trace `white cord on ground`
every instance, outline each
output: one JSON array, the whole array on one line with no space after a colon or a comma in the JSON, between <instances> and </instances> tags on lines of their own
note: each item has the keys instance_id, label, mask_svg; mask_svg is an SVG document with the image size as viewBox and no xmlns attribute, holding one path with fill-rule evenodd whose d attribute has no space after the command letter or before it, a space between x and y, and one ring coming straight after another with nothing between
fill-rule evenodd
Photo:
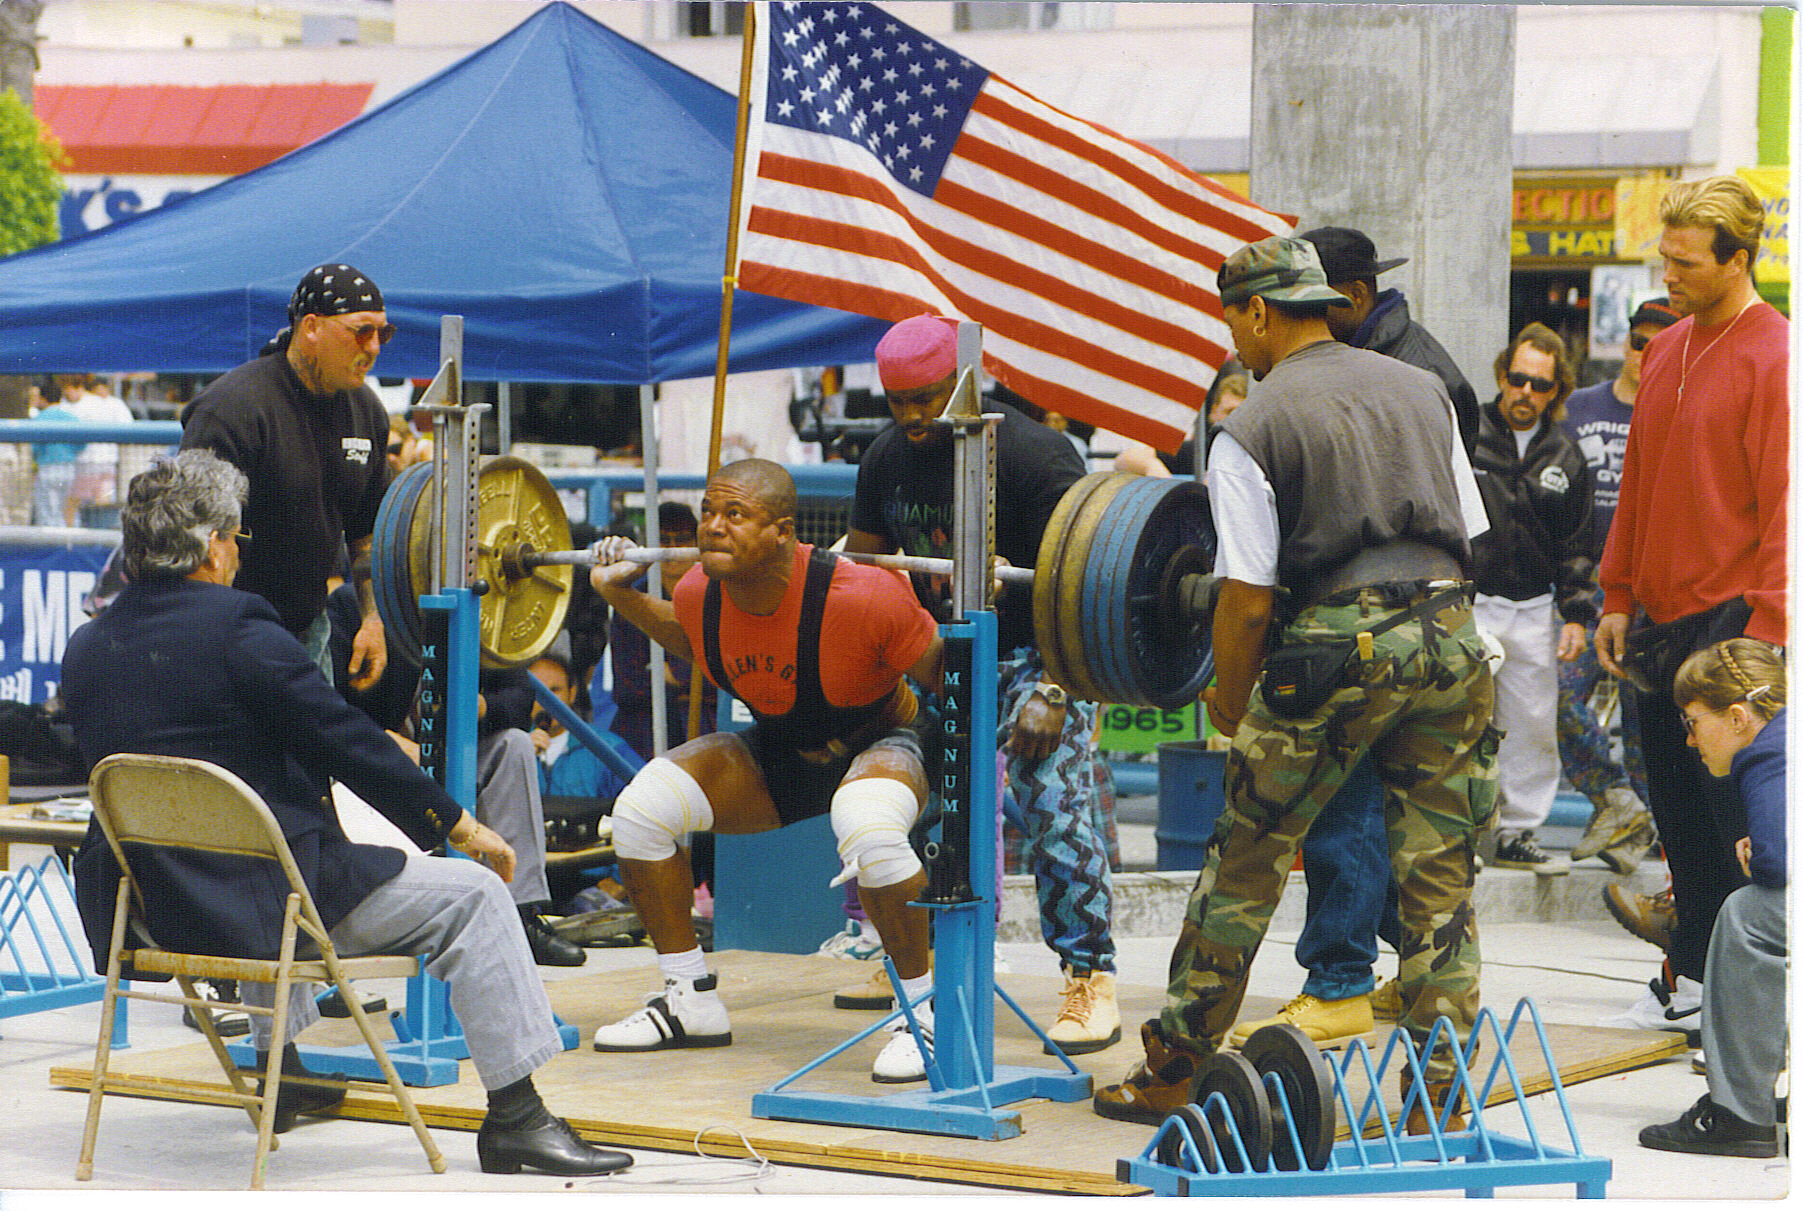
<instances>
[{"instance_id":1,"label":"white cord on ground","mask_svg":"<svg viewBox=\"0 0 1803 1211\"><path fill-rule=\"evenodd\" d=\"M585 1187L593 1184L649 1186L685 1186L719 1184L761 1179L769 1175L773 1167L770 1161L757 1152L742 1131L730 1126L716 1124L704 1126L695 1133L693 1144L696 1156L703 1161L725 1163L735 1170L726 1174L697 1176L688 1171L666 1175L653 1170L626 1172L580 1183ZM710 1156L704 1152L703 1138L709 1131L724 1131L736 1136L748 1157ZM578 1182L569 1182L565 1188L577 1188Z\"/></svg>"}]
</instances>

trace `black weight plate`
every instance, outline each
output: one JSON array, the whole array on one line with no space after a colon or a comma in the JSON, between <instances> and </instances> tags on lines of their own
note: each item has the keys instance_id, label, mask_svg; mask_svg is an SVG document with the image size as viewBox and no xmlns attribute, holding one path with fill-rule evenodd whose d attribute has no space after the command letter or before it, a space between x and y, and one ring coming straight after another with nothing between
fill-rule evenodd
<instances>
[{"instance_id":1,"label":"black weight plate","mask_svg":"<svg viewBox=\"0 0 1803 1211\"><path fill-rule=\"evenodd\" d=\"M1200 547L1200 558L1212 566L1217 543L1205 490L1193 480L1174 478L1156 481L1161 487L1157 501L1144 514L1123 590L1128 604L1127 655L1133 686L1148 703L1166 709L1177 709L1194 701L1207 683L1203 665L1212 652L1210 631L1199 631L1188 646L1172 646L1165 637L1167 627L1160 590L1165 567L1185 548Z\"/></svg>"},{"instance_id":2,"label":"black weight plate","mask_svg":"<svg viewBox=\"0 0 1803 1211\"><path fill-rule=\"evenodd\" d=\"M1281 1083L1301 1148L1300 1164L1285 1119L1283 1104L1267 1086L1273 1126L1272 1154L1276 1169L1291 1171L1301 1168L1316 1170L1324 1168L1332 1150L1337 1118L1331 1068L1314 1043L1295 1026L1286 1023L1267 1026L1254 1032L1239 1051L1262 1077L1273 1075Z\"/></svg>"},{"instance_id":3,"label":"black weight plate","mask_svg":"<svg viewBox=\"0 0 1803 1211\"><path fill-rule=\"evenodd\" d=\"M1216 1052L1204 1063L1195 1080L1193 1096L1209 1123L1222 1168L1229 1172L1242 1172L1242 1162L1233 1138L1236 1129L1252 1171L1264 1171L1269 1161L1273 1144L1272 1110L1258 1070L1239 1053L1222 1050ZM1227 1115L1223 1116L1218 1107L1209 1104L1211 1094L1220 1093L1227 1106Z\"/></svg>"},{"instance_id":4,"label":"black weight plate","mask_svg":"<svg viewBox=\"0 0 1803 1211\"><path fill-rule=\"evenodd\" d=\"M409 540L421 494L431 475L431 466L423 463L407 469L390 484L381 504L373 530L371 563L372 587L379 613L390 636L402 655L417 663L419 632L417 597L426 587L415 583L411 564Z\"/></svg>"},{"instance_id":5,"label":"black weight plate","mask_svg":"<svg viewBox=\"0 0 1803 1211\"><path fill-rule=\"evenodd\" d=\"M1188 1128L1190 1139L1174 1123L1162 1134L1155 1151L1155 1158L1161 1165L1195 1174L1219 1172L1219 1164L1214 1148L1214 1137L1200 1107L1194 1104L1187 1104L1178 1108L1166 1121L1177 1119ZM1195 1143L1192 1151L1191 1138Z\"/></svg>"}]
</instances>

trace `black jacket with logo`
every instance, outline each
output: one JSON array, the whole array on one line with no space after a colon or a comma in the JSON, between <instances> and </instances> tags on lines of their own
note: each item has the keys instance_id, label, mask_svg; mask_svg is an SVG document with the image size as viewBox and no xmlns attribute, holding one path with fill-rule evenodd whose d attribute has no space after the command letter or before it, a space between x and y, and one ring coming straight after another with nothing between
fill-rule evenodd
<instances>
[{"instance_id":1,"label":"black jacket with logo","mask_svg":"<svg viewBox=\"0 0 1803 1211\"><path fill-rule=\"evenodd\" d=\"M1356 347L1369 349L1433 373L1443 381L1454 408L1461 439L1469 455L1473 450L1479 424L1479 406L1475 392L1444 347L1420 324L1412 320L1406 300L1399 290L1389 289L1378 294L1373 310L1350 342Z\"/></svg>"},{"instance_id":2,"label":"black jacket with logo","mask_svg":"<svg viewBox=\"0 0 1803 1211\"><path fill-rule=\"evenodd\" d=\"M1473 465L1491 529L1471 542L1477 592L1519 601L1553 591L1561 617L1568 622L1595 623L1594 495L1590 468L1581 450L1560 425L1544 416L1523 453L1518 455L1516 435L1501 418L1498 398L1482 408Z\"/></svg>"}]
</instances>

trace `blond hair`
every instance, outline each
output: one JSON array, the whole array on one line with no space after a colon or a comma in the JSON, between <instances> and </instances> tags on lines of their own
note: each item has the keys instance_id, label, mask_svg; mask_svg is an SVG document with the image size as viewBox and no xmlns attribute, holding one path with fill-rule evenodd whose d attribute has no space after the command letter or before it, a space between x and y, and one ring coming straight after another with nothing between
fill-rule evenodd
<instances>
[{"instance_id":1,"label":"blond hair","mask_svg":"<svg viewBox=\"0 0 1803 1211\"><path fill-rule=\"evenodd\" d=\"M1743 637L1719 642L1690 655L1681 666L1674 681L1674 700L1679 709L1698 702L1714 712L1743 701L1762 719L1769 720L1787 703L1787 676L1782 657L1769 644Z\"/></svg>"},{"instance_id":2,"label":"blond hair","mask_svg":"<svg viewBox=\"0 0 1803 1211\"><path fill-rule=\"evenodd\" d=\"M1713 230L1712 251L1718 264L1726 264L1738 250L1746 250L1749 273L1757 258L1765 220L1764 208L1756 192L1741 178L1729 174L1697 180L1678 182L1669 187L1660 205L1660 221L1667 226L1708 228Z\"/></svg>"}]
</instances>

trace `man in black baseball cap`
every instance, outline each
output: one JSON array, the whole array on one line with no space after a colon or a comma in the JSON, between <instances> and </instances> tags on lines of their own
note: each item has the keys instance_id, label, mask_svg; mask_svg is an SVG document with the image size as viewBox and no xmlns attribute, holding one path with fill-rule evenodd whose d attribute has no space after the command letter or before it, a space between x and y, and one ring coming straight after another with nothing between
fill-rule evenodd
<instances>
[{"instance_id":1,"label":"man in black baseball cap","mask_svg":"<svg viewBox=\"0 0 1803 1211\"><path fill-rule=\"evenodd\" d=\"M1475 392L1442 345L1422 326L1411 318L1405 296L1396 288L1379 291L1375 278L1408 262L1406 258L1378 259L1373 241L1364 232L1348 227L1324 226L1302 233L1299 237L1315 245L1330 286L1351 300L1352 307L1329 309L1329 327L1336 339L1353 347L1370 349L1431 372L1444 381L1455 410L1462 439L1469 455L1477 432L1479 411Z\"/></svg>"}]
</instances>

